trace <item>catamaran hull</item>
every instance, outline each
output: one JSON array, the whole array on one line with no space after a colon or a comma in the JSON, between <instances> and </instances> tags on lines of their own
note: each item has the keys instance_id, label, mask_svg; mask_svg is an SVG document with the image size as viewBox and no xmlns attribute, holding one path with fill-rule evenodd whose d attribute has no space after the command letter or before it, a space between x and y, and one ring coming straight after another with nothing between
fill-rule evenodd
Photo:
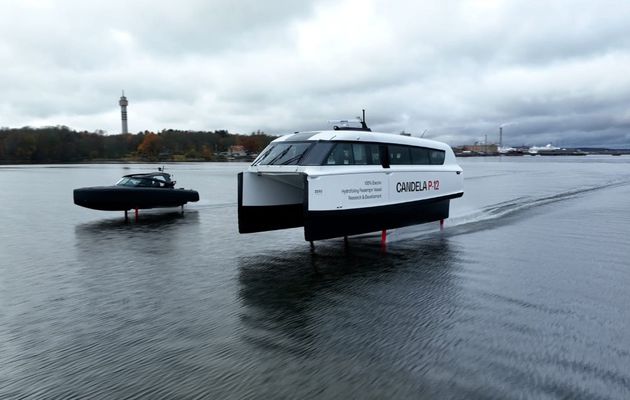
<instances>
[{"instance_id":1,"label":"catamaran hull","mask_svg":"<svg viewBox=\"0 0 630 400\"><path fill-rule=\"evenodd\" d=\"M184 189L175 189L112 186L110 187L93 187L74 189L74 204L87 208L105 211L124 211L134 209L145 209L167 207L178 207L190 202L195 202L199 200L199 195L197 191Z\"/></svg>"},{"instance_id":2,"label":"catamaran hull","mask_svg":"<svg viewBox=\"0 0 630 400\"><path fill-rule=\"evenodd\" d=\"M391 229L442 220L449 217L450 200L462 196L463 192L442 196L438 196L415 201L346 209L312 210L309 206L309 184L307 176L303 176L303 190L300 202L294 195L292 204L256 205L245 205L243 191L244 179L248 185L255 181L259 178L239 172L238 179L238 220L240 233L250 233L300 227L304 227L304 236L306 241L312 241L368 233L387 229Z\"/></svg>"},{"instance_id":3,"label":"catamaran hull","mask_svg":"<svg viewBox=\"0 0 630 400\"><path fill-rule=\"evenodd\" d=\"M449 217L450 198L461 197L460 194L441 198L435 198L399 204L346 210L320 211L306 211L304 221L304 228L305 240L312 241L360 234L438 221Z\"/></svg>"},{"instance_id":4,"label":"catamaran hull","mask_svg":"<svg viewBox=\"0 0 630 400\"><path fill-rule=\"evenodd\" d=\"M292 188L269 179L259 187L257 178L251 179L252 175L247 172L245 176L241 171L238 175L238 225L240 233L252 233L266 231L292 228L304 226L304 195L299 191L295 193L286 193ZM244 186L256 194L257 199L264 194L279 195L277 199L263 199L257 203L247 202L244 195Z\"/></svg>"}]
</instances>

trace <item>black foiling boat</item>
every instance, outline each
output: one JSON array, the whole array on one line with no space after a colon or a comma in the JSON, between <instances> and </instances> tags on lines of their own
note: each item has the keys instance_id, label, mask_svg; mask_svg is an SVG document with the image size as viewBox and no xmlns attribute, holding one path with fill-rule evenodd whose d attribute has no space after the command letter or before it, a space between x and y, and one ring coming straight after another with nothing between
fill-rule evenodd
<instances>
[{"instance_id":1,"label":"black foiling boat","mask_svg":"<svg viewBox=\"0 0 630 400\"><path fill-rule=\"evenodd\" d=\"M188 202L195 202L199 200L199 195L197 191L184 189L174 189L175 181L171 181L169 174L163 172L136 174L125 175L113 186L90 187L74 189L74 204L95 210L114 211L125 211L135 209L144 209L182 206Z\"/></svg>"}]
</instances>

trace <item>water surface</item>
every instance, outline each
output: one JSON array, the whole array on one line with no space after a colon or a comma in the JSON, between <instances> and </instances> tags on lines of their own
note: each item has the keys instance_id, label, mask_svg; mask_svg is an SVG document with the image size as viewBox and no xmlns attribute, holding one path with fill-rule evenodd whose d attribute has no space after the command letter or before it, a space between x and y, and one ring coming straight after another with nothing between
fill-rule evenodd
<instances>
[{"instance_id":1,"label":"water surface","mask_svg":"<svg viewBox=\"0 0 630 400\"><path fill-rule=\"evenodd\" d=\"M436 223L392 231L386 253L381 252L378 234L350 238L348 246L338 239L319 242L312 253L300 229L239 236L236 223L236 175L246 164L180 164L167 167L181 186L198 190L202 200L187 207L185 213L141 211L139 222L124 223L122 213L87 210L72 204L72 188L113 183L122 175L157 168L152 165L0 166L0 398L590 398L630 398L630 262L630 157L461 159L465 174L465 196L452 202L451 215L442 233Z\"/></svg>"}]
</instances>

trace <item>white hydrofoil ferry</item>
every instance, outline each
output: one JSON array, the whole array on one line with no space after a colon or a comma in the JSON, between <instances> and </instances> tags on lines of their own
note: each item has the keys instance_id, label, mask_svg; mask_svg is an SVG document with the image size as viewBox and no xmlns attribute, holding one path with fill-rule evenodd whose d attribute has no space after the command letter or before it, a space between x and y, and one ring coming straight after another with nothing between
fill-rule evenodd
<instances>
[{"instance_id":1,"label":"white hydrofoil ferry","mask_svg":"<svg viewBox=\"0 0 630 400\"><path fill-rule=\"evenodd\" d=\"M238 221L240 234L298 227L304 226L305 240L311 241L366 233L448 219L450 200L463 195L463 174L452 150L447 144L431 140L401 135L372 132L362 119L360 127L335 126L333 130L306 132L299 132L276 139L259 155L247 170L238 174Z\"/></svg>"}]
</instances>

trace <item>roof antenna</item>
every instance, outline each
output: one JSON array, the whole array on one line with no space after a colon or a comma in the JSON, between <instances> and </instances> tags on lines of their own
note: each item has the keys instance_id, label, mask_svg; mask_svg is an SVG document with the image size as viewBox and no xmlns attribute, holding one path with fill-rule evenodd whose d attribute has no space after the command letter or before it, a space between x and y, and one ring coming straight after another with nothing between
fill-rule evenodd
<instances>
[{"instance_id":1,"label":"roof antenna","mask_svg":"<svg viewBox=\"0 0 630 400\"><path fill-rule=\"evenodd\" d=\"M362 128L366 130L369 130L365 121L365 109L362 109L362 121L361 119Z\"/></svg>"}]
</instances>

